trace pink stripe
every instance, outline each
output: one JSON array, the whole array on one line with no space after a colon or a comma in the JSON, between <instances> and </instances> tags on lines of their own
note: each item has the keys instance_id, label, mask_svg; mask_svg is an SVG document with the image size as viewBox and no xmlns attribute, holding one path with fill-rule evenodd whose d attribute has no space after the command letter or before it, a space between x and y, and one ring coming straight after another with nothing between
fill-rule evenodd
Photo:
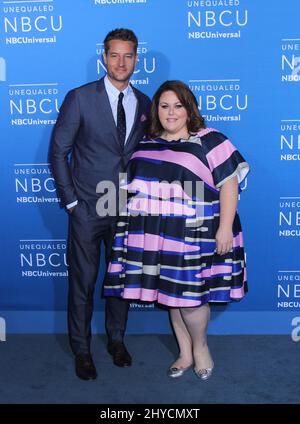
<instances>
[{"instance_id":1,"label":"pink stripe","mask_svg":"<svg viewBox=\"0 0 300 424\"><path fill-rule=\"evenodd\" d=\"M231 273L232 271L232 266L230 265L214 265L211 267L212 273L210 274L214 275L226 273Z\"/></svg>"},{"instance_id":2,"label":"pink stripe","mask_svg":"<svg viewBox=\"0 0 300 424\"><path fill-rule=\"evenodd\" d=\"M167 295L162 294L157 290L144 289L134 288L125 288L122 297L126 299L137 299L150 302L156 301L161 304L168 305L166 306L180 307L197 306L201 305L201 301L197 300L186 299L171 297Z\"/></svg>"},{"instance_id":3,"label":"pink stripe","mask_svg":"<svg viewBox=\"0 0 300 424\"><path fill-rule=\"evenodd\" d=\"M202 136L206 136L205 135L210 133L211 132L215 132L219 133L220 132L213 128L205 128L203 129L202 129L196 134L200 136L201 139Z\"/></svg>"},{"instance_id":4,"label":"pink stripe","mask_svg":"<svg viewBox=\"0 0 300 424\"><path fill-rule=\"evenodd\" d=\"M150 302L158 300L157 299L157 290L144 289L140 288L125 288L122 294L122 297L128 299L137 299Z\"/></svg>"},{"instance_id":5,"label":"pink stripe","mask_svg":"<svg viewBox=\"0 0 300 424\"><path fill-rule=\"evenodd\" d=\"M135 247L142 248L148 251L165 251L184 252L188 252L199 251L200 247L192 245L189 245L179 241L167 239L158 235L146 233L144 234L128 234L128 241L124 243L131 247Z\"/></svg>"},{"instance_id":6,"label":"pink stripe","mask_svg":"<svg viewBox=\"0 0 300 424\"><path fill-rule=\"evenodd\" d=\"M195 277L202 278L213 276L219 274L231 273L232 271L232 266L230 265L215 265L208 269L205 269L201 272L195 275Z\"/></svg>"},{"instance_id":7,"label":"pink stripe","mask_svg":"<svg viewBox=\"0 0 300 424\"><path fill-rule=\"evenodd\" d=\"M233 247L244 247L243 235L241 231L238 235L233 238Z\"/></svg>"},{"instance_id":8,"label":"pink stripe","mask_svg":"<svg viewBox=\"0 0 300 424\"><path fill-rule=\"evenodd\" d=\"M231 289L230 292L230 297L234 299L237 299L241 298L245 296L244 287L240 287L242 288Z\"/></svg>"},{"instance_id":9,"label":"pink stripe","mask_svg":"<svg viewBox=\"0 0 300 424\"><path fill-rule=\"evenodd\" d=\"M205 269L199 273L195 275L195 277L200 278L210 277L211 273L210 269Z\"/></svg>"},{"instance_id":10,"label":"pink stripe","mask_svg":"<svg viewBox=\"0 0 300 424\"><path fill-rule=\"evenodd\" d=\"M151 159L160 160L173 163L183 166L192 172L199 177L210 186L214 187L214 182L210 170L197 158L193 155L189 153L181 152L176 152L169 150L163 151L138 151L133 154L131 158L147 158Z\"/></svg>"},{"instance_id":11,"label":"pink stripe","mask_svg":"<svg viewBox=\"0 0 300 424\"><path fill-rule=\"evenodd\" d=\"M212 171L218 166L226 161L236 149L229 140L226 140L214 148L207 154L207 158L210 166L211 171Z\"/></svg>"},{"instance_id":12,"label":"pink stripe","mask_svg":"<svg viewBox=\"0 0 300 424\"><path fill-rule=\"evenodd\" d=\"M133 197L128 203L127 207L130 212L137 214L141 213L149 215L161 215L159 214L168 215L172 215L174 214L178 216L186 215L187 216L195 216L195 210L187 205L175 202L170 202L166 200L150 199L145 198Z\"/></svg>"},{"instance_id":13,"label":"pink stripe","mask_svg":"<svg viewBox=\"0 0 300 424\"><path fill-rule=\"evenodd\" d=\"M184 191L181 186L182 185L172 183L153 181L145 181L135 178L130 184L122 186L122 188L135 192L139 192L160 198L167 199L173 198L175 197L181 199L192 199Z\"/></svg>"},{"instance_id":14,"label":"pink stripe","mask_svg":"<svg viewBox=\"0 0 300 424\"><path fill-rule=\"evenodd\" d=\"M186 299L172 297L159 293L158 292L158 297L157 301L162 304L169 306L176 307L193 307L201 305L202 302L198 300Z\"/></svg>"},{"instance_id":15,"label":"pink stripe","mask_svg":"<svg viewBox=\"0 0 300 424\"><path fill-rule=\"evenodd\" d=\"M123 268L122 265L123 264L115 264L109 263L108 270L108 272L121 272Z\"/></svg>"},{"instance_id":16,"label":"pink stripe","mask_svg":"<svg viewBox=\"0 0 300 424\"><path fill-rule=\"evenodd\" d=\"M133 299L151 302L157 301L158 303L174 307L185 307L200 306L202 302L198 300L177 298L166 295L161 293L157 290L144 289L140 288L125 288L121 296L125 299ZM245 293L243 288L239 288L237 289L231 289L230 294L231 299L239 299L244 297Z\"/></svg>"}]
</instances>

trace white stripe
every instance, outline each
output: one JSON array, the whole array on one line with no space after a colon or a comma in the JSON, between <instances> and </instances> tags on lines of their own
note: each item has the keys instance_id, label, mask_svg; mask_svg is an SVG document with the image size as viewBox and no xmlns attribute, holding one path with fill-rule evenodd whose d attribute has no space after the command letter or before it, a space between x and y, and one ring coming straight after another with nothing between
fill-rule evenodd
<instances>
[{"instance_id":1,"label":"white stripe","mask_svg":"<svg viewBox=\"0 0 300 424\"><path fill-rule=\"evenodd\" d=\"M9 84L10 87L15 87L32 86L55 86L59 84L57 83L35 83L33 84L28 83L24 84Z\"/></svg>"},{"instance_id":2,"label":"white stripe","mask_svg":"<svg viewBox=\"0 0 300 424\"><path fill-rule=\"evenodd\" d=\"M103 286L107 289L111 289L124 288L124 284L120 284L122 285L112 285L114 286L105 285Z\"/></svg>"},{"instance_id":3,"label":"white stripe","mask_svg":"<svg viewBox=\"0 0 300 424\"><path fill-rule=\"evenodd\" d=\"M202 258L204 256L212 256L216 253L214 252L210 252L208 253L204 253L196 255L188 255L190 254L184 255L184 258L185 260L196 259Z\"/></svg>"},{"instance_id":4,"label":"white stripe","mask_svg":"<svg viewBox=\"0 0 300 424\"><path fill-rule=\"evenodd\" d=\"M13 0L9 1L3 1L3 4L10 4L27 3L40 3L53 2L53 0Z\"/></svg>"},{"instance_id":5,"label":"white stripe","mask_svg":"<svg viewBox=\"0 0 300 424\"><path fill-rule=\"evenodd\" d=\"M300 270L280 270L277 272L282 273L286 273L284 272L290 273L294 273L295 272L296 273L300 273Z\"/></svg>"},{"instance_id":6,"label":"white stripe","mask_svg":"<svg viewBox=\"0 0 300 424\"><path fill-rule=\"evenodd\" d=\"M203 267L204 268L206 267L204 266L200 267L196 265L196 266L179 267L167 265L161 265L161 269L167 269L184 270L199 270L199 273Z\"/></svg>"},{"instance_id":7,"label":"white stripe","mask_svg":"<svg viewBox=\"0 0 300 424\"><path fill-rule=\"evenodd\" d=\"M221 82L226 81L231 82L229 81L236 82L240 81L240 79L199 79L197 80L189 80L189 82Z\"/></svg>"},{"instance_id":8,"label":"white stripe","mask_svg":"<svg viewBox=\"0 0 300 424\"><path fill-rule=\"evenodd\" d=\"M208 291L212 291L214 292L218 291L222 291L226 290L229 291L232 289L229 287L219 287L217 288L212 288Z\"/></svg>"},{"instance_id":9,"label":"white stripe","mask_svg":"<svg viewBox=\"0 0 300 424\"><path fill-rule=\"evenodd\" d=\"M215 239L198 238L187 237L185 237L185 241L192 242L206 241L207 242L215 242Z\"/></svg>"},{"instance_id":10,"label":"white stripe","mask_svg":"<svg viewBox=\"0 0 300 424\"><path fill-rule=\"evenodd\" d=\"M30 242L28 241L33 242L48 241L52 242L53 241L66 241L66 239L21 239L18 241L26 242L24 241Z\"/></svg>"},{"instance_id":11,"label":"white stripe","mask_svg":"<svg viewBox=\"0 0 300 424\"><path fill-rule=\"evenodd\" d=\"M51 164L49 163L20 163L22 164L16 163L18 164L14 164L14 166L48 166Z\"/></svg>"},{"instance_id":12,"label":"white stripe","mask_svg":"<svg viewBox=\"0 0 300 424\"><path fill-rule=\"evenodd\" d=\"M163 276L161 274L160 278L164 280L170 281L176 284L187 285L199 286L203 286L205 283L205 281L201 282L187 281L182 281L175 279L173 279L169 277Z\"/></svg>"}]
</instances>

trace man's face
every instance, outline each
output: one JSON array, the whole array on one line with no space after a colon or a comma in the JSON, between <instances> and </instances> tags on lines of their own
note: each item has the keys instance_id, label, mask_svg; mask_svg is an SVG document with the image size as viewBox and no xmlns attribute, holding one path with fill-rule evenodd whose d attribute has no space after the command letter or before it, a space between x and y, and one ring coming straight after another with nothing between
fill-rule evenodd
<instances>
[{"instance_id":1,"label":"man's face","mask_svg":"<svg viewBox=\"0 0 300 424\"><path fill-rule=\"evenodd\" d=\"M134 49L134 44L130 41L115 40L111 40L109 43L109 48L107 54L104 53L104 60L107 67L107 74L113 84L114 82L121 83L128 82L134 70L135 65L137 61L137 56Z\"/></svg>"}]
</instances>

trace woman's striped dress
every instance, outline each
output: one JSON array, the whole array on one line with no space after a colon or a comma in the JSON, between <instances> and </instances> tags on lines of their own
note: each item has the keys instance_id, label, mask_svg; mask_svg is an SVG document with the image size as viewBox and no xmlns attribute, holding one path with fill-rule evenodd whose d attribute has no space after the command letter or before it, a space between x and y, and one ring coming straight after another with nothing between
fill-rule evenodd
<instances>
[{"instance_id":1,"label":"woman's striped dress","mask_svg":"<svg viewBox=\"0 0 300 424\"><path fill-rule=\"evenodd\" d=\"M247 290L245 262L242 231L239 217L237 212L233 224L233 250L222 256L216 253L215 235L219 225L219 190L223 183L235 176L242 182L249 170L249 165L228 139L215 129L207 128L186 140L168 141L161 139L147 139L140 142L128 165L127 180L123 186L128 196L127 207L118 222L110 262L104 284L104 295L158 302L171 307L194 307L209 302L225 302L242 299Z\"/></svg>"}]
</instances>

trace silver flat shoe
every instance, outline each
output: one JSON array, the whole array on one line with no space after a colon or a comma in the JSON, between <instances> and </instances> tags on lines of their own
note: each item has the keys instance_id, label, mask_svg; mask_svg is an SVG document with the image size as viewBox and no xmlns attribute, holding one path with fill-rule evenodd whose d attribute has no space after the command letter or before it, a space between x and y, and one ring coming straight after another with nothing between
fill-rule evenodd
<instances>
[{"instance_id":1,"label":"silver flat shoe","mask_svg":"<svg viewBox=\"0 0 300 424\"><path fill-rule=\"evenodd\" d=\"M170 367L167 372L167 375L172 378L176 378L180 377L193 366L191 365L189 366L184 368Z\"/></svg>"},{"instance_id":2,"label":"silver flat shoe","mask_svg":"<svg viewBox=\"0 0 300 424\"><path fill-rule=\"evenodd\" d=\"M197 377L204 381L209 379L213 373L214 363L211 368L202 369L198 370L195 368L194 367L194 371Z\"/></svg>"}]
</instances>

